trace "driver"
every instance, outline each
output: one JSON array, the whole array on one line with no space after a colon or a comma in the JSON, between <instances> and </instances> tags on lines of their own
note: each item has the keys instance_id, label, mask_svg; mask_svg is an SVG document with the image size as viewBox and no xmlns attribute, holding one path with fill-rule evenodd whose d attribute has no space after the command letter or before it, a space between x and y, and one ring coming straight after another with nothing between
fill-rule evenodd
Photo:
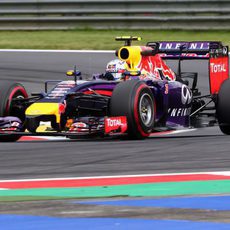
<instances>
[{"instance_id":1,"label":"driver","mask_svg":"<svg viewBox=\"0 0 230 230\"><path fill-rule=\"evenodd\" d=\"M107 64L105 73L105 77L109 79L110 80L121 80L123 76L123 74L126 70L126 62L124 61L122 61L118 59L115 59L111 61Z\"/></svg>"},{"instance_id":2,"label":"driver","mask_svg":"<svg viewBox=\"0 0 230 230\"><path fill-rule=\"evenodd\" d=\"M127 64L126 63L125 61L122 61L118 59L114 59L107 63L105 73L99 74L93 74L93 80L101 79L102 80L106 80L117 81L122 80L124 75L123 74L125 73Z\"/></svg>"}]
</instances>

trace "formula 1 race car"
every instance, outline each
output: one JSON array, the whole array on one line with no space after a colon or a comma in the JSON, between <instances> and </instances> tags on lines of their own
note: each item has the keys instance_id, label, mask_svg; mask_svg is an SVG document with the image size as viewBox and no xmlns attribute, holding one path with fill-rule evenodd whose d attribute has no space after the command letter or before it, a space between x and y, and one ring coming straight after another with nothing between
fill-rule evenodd
<instances>
[{"instance_id":1,"label":"formula 1 race car","mask_svg":"<svg viewBox=\"0 0 230 230\"><path fill-rule=\"evenodd\" d=\"M52 89L48 91L48 85L54 82L46 81L45 86L45 92L32 94L30 98L22 84L5 81L0 81L0 141L16 141L23 135L39 135L65 136L71 138L91 136L126 136L132 139L142 139L147 137L153 132L175 129L182 127L202 126L202 117L208 117L210 126L217 123L224 134L230 134L230 104L228 100L228 95L230 91L228 47L219 42L149 42L144 46L132 46L132 40L139 40L139 37L119 37L115 40L125 41L125 45L118 49L115 53L118 58L126 63L126 68L119 80L115 80L107 75L88 81L80 80L80 71L75 70L66 72L68 76L72 76L74 80L57 81ZM185 59L209 59L210 95L202 95L197 87L198 74L194 72L181 72L181 62ZM178 72L174 73L165 63L165 59L178 59ZM39 132L40 122L50 122L50 131Z\"/></svg>"}]
</instances>

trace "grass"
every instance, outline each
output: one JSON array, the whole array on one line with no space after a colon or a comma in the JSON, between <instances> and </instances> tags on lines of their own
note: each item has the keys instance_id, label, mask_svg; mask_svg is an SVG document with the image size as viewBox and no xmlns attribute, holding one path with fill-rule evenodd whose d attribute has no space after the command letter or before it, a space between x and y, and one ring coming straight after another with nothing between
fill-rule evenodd
<instances>
[{"instance_id":1,"label":"grass","mask_svg":"<svg viewBox=\"0 0 230 230\"><path fill-rule=\"evenodd\" d=\"M170 40L187 40L191 41L198 40L214 40L221 41L225 44L230 45L230 31L180 31L172 30L174 31L166 30L168 31L154 30L94 30L89 29L85 30L59 31L0 31L0 48L3 49L71 49L90 49L97 50L104 49L106 50L115 49L123 43L117 42L113 39L117 36L126 35L141 36L143 39L141 44L145 44L147 41Z\"/></svg>"}]
</instances>

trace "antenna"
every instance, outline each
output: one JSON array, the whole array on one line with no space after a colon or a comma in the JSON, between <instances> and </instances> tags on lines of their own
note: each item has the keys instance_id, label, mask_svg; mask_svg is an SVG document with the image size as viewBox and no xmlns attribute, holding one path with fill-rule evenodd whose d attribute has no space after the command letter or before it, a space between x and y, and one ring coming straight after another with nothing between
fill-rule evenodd
<instances>
[{"instance_id":1,"label":"antenna","mask_svg":"<svg viewBox=\"0 0 230 230\"><path fill-rule=\"evenodd\" d=\"M116 37L115 40L118 41L125 41L125 42L124 46L131 46L131 42L134 41L140 41L143 39L141 37L133 36L123 36L119 37Z\"/></svg>"},{"instance_id":2,"label":"antenna","mask_svg":"<svg viewBox=\"0 0 230 230\"><path fill-rule=\"evenodd\" d=\"M76 64L74 67L74 79L76 86L77 84L77 73Z\"/></svg>"},{"instance_id":3,"label":"antenna","mask_svg":"<svg viewBox=\"0 0 230 230\"><path fill-rule=\"evenodd\" d=\"M74 69L75 70L70 70L66 72L66 75L69 76L74 77L75 84L77 84L77 79L78 81L77 77L80 76L81 76L81 72L78 70L77 69L75 64ZM81 77L80 78L81 80Z\"/></svg>"}]
</instances>

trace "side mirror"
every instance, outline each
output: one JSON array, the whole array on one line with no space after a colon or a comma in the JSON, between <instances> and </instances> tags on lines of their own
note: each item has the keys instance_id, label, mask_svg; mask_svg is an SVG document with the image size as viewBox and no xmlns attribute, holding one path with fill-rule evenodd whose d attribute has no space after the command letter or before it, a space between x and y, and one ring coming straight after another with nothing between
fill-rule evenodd
<instances>
[{"instance_id":1,"label":"side mirror","mask_svg":"<svg viewBox=\"0 0 230 230\"><path fill-rule=\"evenodd\" d=\"M72 70L68 70L66 73L67 76L74 76L74 71Z\"/></svg>"},{"instance_id":2,"label":"side mirror","mask_svg":"<svg viewBox=\"0 0 230 230\"><path fill-rule=\"evenodd\" d=\"M134 79L139 79L140 75L141 75L141 71L125 71L123 74L122 80L123 78L123 80Z\"/></svg>"},{"instance_id":3,"label":"side mirror","mask_svg":"<svg viewBox=\"0 0 230 230\"><path fill-rule=\"evenodd\" d=\"M76 77L81 75L81 72L78 70L74 71L76 70L68 70L66 73L67 76L72 76Z\"/></svg>"},{"instance_id":4,"label":"side mirror","mask_svg":"<svg viewBox=\"0 0 230 230\"><path fill-rule=\"evenodd\" d=\"M140 76L141 75L141 71L126 71L122 74L125 76Z\"/></svg>"}]
</instances>

